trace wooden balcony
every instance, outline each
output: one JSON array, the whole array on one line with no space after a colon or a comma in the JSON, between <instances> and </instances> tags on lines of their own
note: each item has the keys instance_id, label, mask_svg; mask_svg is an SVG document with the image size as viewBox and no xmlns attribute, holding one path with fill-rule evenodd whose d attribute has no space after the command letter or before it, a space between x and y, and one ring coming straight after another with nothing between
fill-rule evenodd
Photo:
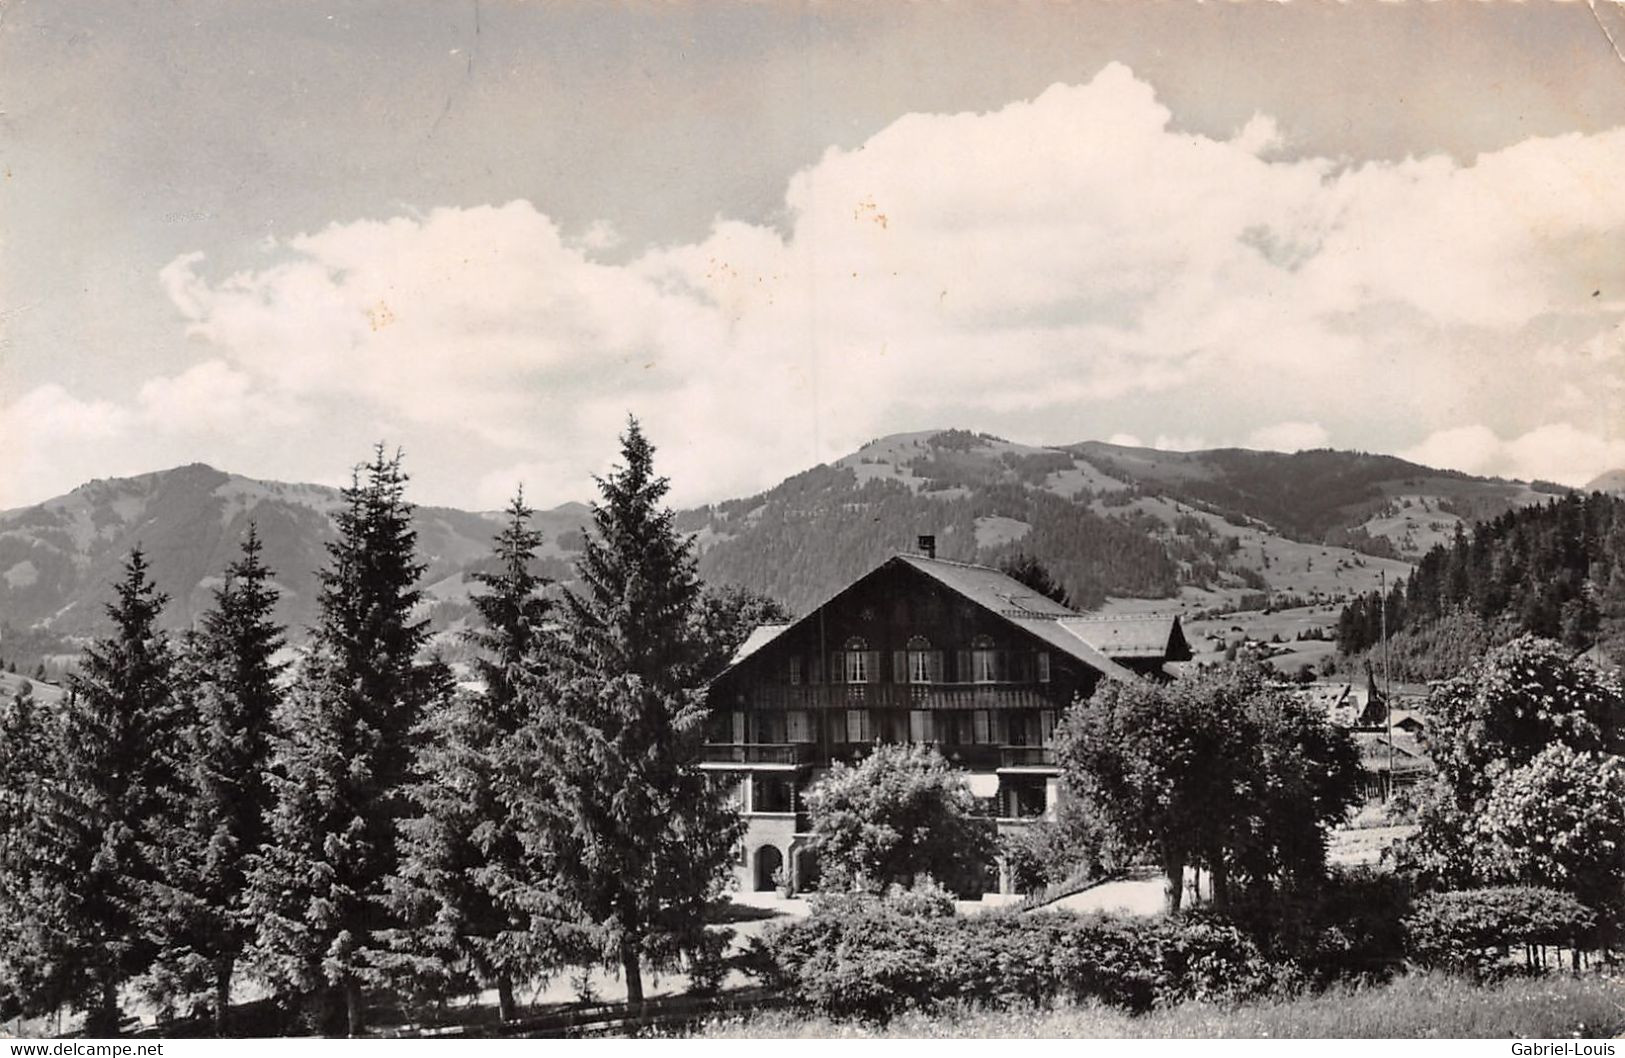
<instances>
[{"instance_id":1,"label":"wooden balcony","mask_svg":"<svg viewBox=\"0 0 1625 1058\"><path fill-rule=\"evenodd\" d=\"M868 683L795 685L755 684L743 690L737 700L712 701L713 708L840 710L845 709L952 710L1061 710L1070 703L1059 698L1060 690L1049 684L902 684Z\"/></svg>"},{"instance_id":2,"label":"wooden balcony","mask_svg":"<svg viewBox=\"0 0 1625 1058\"><path fill-rule=\"evenodd\" d=\"M1057 763L1054 748L1049 746L1021 746L1007 745L999 747L999 766L1007 768L1018 767L1055 767Z\"/></svg>"},{"instance_id":3,"label":"wooden balcony","mask_svg":"<svg viewBox=\"0 0 1625 1058\"><path fill-rule=\"evenodd\" d=\"M765 764L796 765L813 763L817 748L811 743L707 743L704 747L702 760L707 763Z\"/></svg>"},{"instance_id":4,"label":"wooden balcony","mask_svg":"<svg viewBox=\"0 0 1625 1058\"><path fill-rule=\"evenodd\" d=\"M837 743L826 748L813 743L736 743L710 742L704 745L702 761L708 764L773 765L828 765L833 759L852 763L860 760L872 751L876 743ZM980 744L957 744L928 743L956 766L972 770L1021 767L1056 767L1054 747Z\"/></svg>"}]
</instances>

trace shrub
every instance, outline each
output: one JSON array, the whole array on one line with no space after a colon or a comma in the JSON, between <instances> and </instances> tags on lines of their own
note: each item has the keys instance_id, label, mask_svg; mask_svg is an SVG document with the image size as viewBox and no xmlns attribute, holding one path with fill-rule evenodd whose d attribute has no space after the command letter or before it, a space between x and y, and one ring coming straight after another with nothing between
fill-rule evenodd
<instances>
[{"instance_id":1,"label":"shrub","mask_svg":"<svg viewBox=\"0 0 1625 1058\"><path fill-rule=\"evenodd\" d=\"M1410 879L1389 872L1360 867L1333 869L1323 883L1275 894L1248 894L1227 912L1274 961L1294 964L1306 979L1321 984L1341 978L1385 979L1403 965L1406 948L1402 921L1411 906Z\"/></svg>"},{"instance_id":2,"label":"shrub","mask_svg":"<svg viewBox=\"0 0 1625 1058\"><path fill-rule=\"evenodd\" d=\"M894 882L882 895L860 888L844 891L820 890L811 894L809 900L814 915L832 916L893 913L918 917L950 917L956 913L954 894L927 875L922 875L908 888Z\"/></svg>"},{"instance_id":3,"label":"shrub","mask_svg":"<svg viewBox=\"0 0 1625 1058\"><path fill-rule=\"evenodd\" d=\"M817 842L823 881L841 888L872 888L878 892L895 883L910 884L920 875L931 875L960 892L979 892L997 851L992 825L983 818L963 772L950 766L936 749L914 745L881 745L853 767L839 763L807 791L804 801Z\"/></svg>"},{"instance_id":4,"label":"shrub","mask_svg":"<svg viewBox=\"0 0 1625 1058\"><path fill-rule=\"evenodd\" d=\"M1565 892L1531 886L1510 886L1434 893L1420 898L1404 921L1409 949L1417 960L1426 965L1483 972L1499 961L1500 952L1515 945L1584 945L1593 933L1596 921L1594 913Z\"/></svg>"},{"instance_id":5,"label":"shrub","mask_svg":"<svg viewBox=\"0 0 1625 1058\"><path fill-rule=\"evenodd\" d=\"M907 915L879 900L866 904L823 905L811 918L766 930L752 955L756 973L805 1007L831 1017L885 1021L907 1010L933 1010L945 1004L1046 1004L1057 1000L1100 1001L1137 1012L1190 999L1207 1001L1237 999L1278 989L1284 980L1239 928L1216 918L1197 916L1156 920L1048 913L1024 915L989 913L972 918Z\"/></svg>"}]
</instances>

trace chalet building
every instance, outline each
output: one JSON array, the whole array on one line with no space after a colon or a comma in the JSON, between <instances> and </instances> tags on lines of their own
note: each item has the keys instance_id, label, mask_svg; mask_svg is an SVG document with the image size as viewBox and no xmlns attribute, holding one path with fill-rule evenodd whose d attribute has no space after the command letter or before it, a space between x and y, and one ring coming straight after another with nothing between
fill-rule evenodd
<instances>
[{"instance_id":1,"label":"chalet building","mask_svg":"<svg viewBox=\"0 0 1625 1058\"><path fill-rule=\"evenodd\" d=\"M1080 615L992 568L904 553L887 560L799 620L757 627L709 689L710 726L704 767L733 779L748 826L737 870L742 889L804 889L815 883L817 870L801 796L835 761L855 762L877 743L929 743L969 773L970 786L1005 832L1054 811L1058 774L1053 745L1056 723L1073 700L1089 696L1101 679L1160 678L1163 664L1192 657L1177 616L1101 618Z\"/></svg>"}]
</instances>

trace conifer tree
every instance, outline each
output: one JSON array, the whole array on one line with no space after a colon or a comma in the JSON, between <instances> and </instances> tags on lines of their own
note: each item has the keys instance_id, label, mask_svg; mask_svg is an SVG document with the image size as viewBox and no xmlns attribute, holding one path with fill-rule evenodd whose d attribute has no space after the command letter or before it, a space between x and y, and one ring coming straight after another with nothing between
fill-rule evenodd
<instances>
[{"instance_id":1,"label":"conifer tree","mask_svg":"<svg viewBox=\"0 0 1625 1058\"><path fill-rule=\"evenodd\" d=\"M51 825L59 789L59 732L52 717L33 696L31 686L25 681L8 702L0 703L0 1020L44 1014L65 1000L63 975L67 965L63 953L65 889L63 872L52 869L56 843Z\"/></svg>"},{"instance_id":2,"label":"conifer tree","mask_svg":"<svg viewBox=\"0 0 1625 1058\"><path fill-rule=\"evenodd\" d=\"M696 673L704 649L693 634L692 615L700 592L691 545L675 531L672 512L660 505L669 485L653 472L653 450L634 419L622 439L622 465L598 482L602 499L592 507L594 528L577 567L583 593L567 593L558 670L525 687L533 709L517 746L532 778L519 792L525 850L542 864L549 886L532 894L537 919L556 923L597 959L624 972L629 1002L641 1003L643 964L672 965L681 954L702 950L704 905L720 891L743 827L724 790L698 769L705 713Z\"/></svg>"},{"instance_id":3,"label":"conifer tree","mask_svg":"<svg viewBox=\"0 0 1625 1058\"><path fill-rule=\"evenodd\" d=\"M217 1034L225 1036L234 970L255 931L248 910L248 865L266 839L271 797L268 775L272 723L279 699L280 664L274 660L285 639L272 617L279 594L261 557L262 545L251 523L239 558L227 567L223 585L214 591L214 603L183 650L185 695L192 708L183 739L185 763L171 816L175 823L154 853L163 870L153 892L162 911L160 950L153 989L165 998L211 986Z\"/></svg>"},{"instance_id":4,"label":"conifer tree","mask_svg":"<svg viewBox=\"0 0 1625 1058\"><path fill-rule=\"evenodd\" d=\"M520 492L508 507L509 520L495 542L495 569L472 575L482 587L471 599L483 623L466 636L478 652L473 663L484 689L456 697L453 707L429 718L418 764L419 781L410 790L418 815L404 824L401 873L390 889L397 908L408 923L398 941L414 977L448 987L465 977L478 984L497 986L501 1019L515 1017L514 984L552 967L553 956L544 936L533 935L521 894L535 886L517 837L500 768L500 754L521 726L525 715L516 690L525 671L546 664L547 583L531 569L544 536L531 525L533 514Z\"/></svg>"},{"instance_id":5,"label":"conifer tree","mask_svg":"<svg viewBox=\"0 0 1625 1058\"><path fill-rule=\"evenodd\" d=\"M56 883L64 894L67 957L72 968L71 997L87 1010L86 1030L89 1035L116 1035L120 1021L118 989L130 978L146 970L153 951L146 937L151 925L145 895L156 874L147 851L153 838L167 829L168 795L176 769L173 735L176 721L173 687L175 661L169 642L155 624L166 599L150 581L145 555L138 547L130 556L108 612L115 632L89 646L72 677L62 726L60 799L54 814Z\"/></svg>"},{"instance_id":6,"label":"conifer tree","mask_svg":"<svg viewBox=\"0 0 1625 1058\"><path fill-rule=\"evenodd\" d=\"M278 715L270 780L275 802L269 820L269 841L253 872L251 910L258 923L255 965L278 989L314 1001L322 1030L358 1033L364 1024L364 989L386 984L391 960L383 938L397 925L386 892L386 880L398 872L398 823L409 815L415 731L431 696L445 685L436 668L415 661L427 637L426 622L413 619L423 565L414 558L415 537L399 453L390 459L379 445L371 463L359 469L346 489L327 568L320 572L319 619L291 691Z\"/></svg>"}]
</instances>

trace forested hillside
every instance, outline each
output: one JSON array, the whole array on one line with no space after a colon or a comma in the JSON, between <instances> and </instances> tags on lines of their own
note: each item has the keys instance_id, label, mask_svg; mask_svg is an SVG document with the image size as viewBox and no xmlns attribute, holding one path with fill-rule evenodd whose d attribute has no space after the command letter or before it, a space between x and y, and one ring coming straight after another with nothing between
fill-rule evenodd
<instances>
[{"instance_id":1,"label":"forested hillside","mask_svg":"<svg viewBox=\"0 0 1625 1058\"><path fill-rule=\"evenodd\" d=\"M1108 593L1159 598L1176 593L1182 572L1160 538L1162 524L1142 515L1102 516L1054 495L1018 485L998 484L956 494L915 492L895 481L871 480L860 485L851 467L824 466L793 477L770 493L689 515L685 529L699 529L707 545L701 556L702 575L708 580L747 585L781 600L796 611L807 608L899 550L912 550L918 534L936 535L939 557L969 561L994 561L1019 549L1040 556L1078 604L1095 605ZM1023 525L1018 540L978 538L978 522L985 527L996 518Z\"/></svg>"},{"instance_id":2,"label":"forested hillside","mask_svg":"<svg viewBox=\"0 0 1625 1058\"><path fill-rule=\"evenodd\" d=\"M1062 582L1076 606L1095 607L1107 596L1169 598L1187 588L1252 593L1277 592L1336 598L1362 590L1376 576L1355 553L1320 537L1355 530L1371 545L1360 523L1398 494L1408 474L1420 486L1434 472L1388 458L1346 453L1305 453L1310 459L1267 453L1171 453L1090 443L1066 449L1032 447L960 429L883 437L838 462L797 475L769 492L685 514L683 528L699 533L702 573L709 579L747 586L803 610L897 550L912 549L918 535L934 534L941 557L996 564L1019 551L1038 557ZM1271 521L1302 497L1316 517L1295 524L1291 543ZM1507 504L1523 487L1462 477L1456 487L1479 487ZM1393 556L1396 549L1383 537L1365 550ZM1344 504L1348 522L1333 518L1334 501ZM1271 484L1271 468L1283 476Z\"/></svg>"},{"instance_id":3,"label":"forested hillside","mask_svg":"<svg viewBox=\"0 0 1625 1058\"><path fill-rule=\"evenodd\" d=\"M0 655L32 658L35 646L20 634L44 626L58 637L94 634L106 628L105 594L131 549L139 544L147 552L157 588L172 599L161 620L166 629L187 628L208 604L220 570L238 546L249 523L255 523L280 594L276 615L299 639L315 616L316 575L335 532L334 517L342 505L339 490L317 485L260 481L226 473L200 463L130 478L92 481L68 494L28 508L0 512L0 618L16 632L0 641ZM486 515L447 508L420 507L413 514L428 569L425 606L443 627L467 611L467 576L489 561L489 547L498 524ZM548 542L538 561L549 576L569 575L568 557L587 515L584 505L571 504L537 517Z\"/></svg>"},{"instance_id":4,"label":"forested hillside","mask_svg":"<svg viewBox=\"0 0 1625 1058\"><path fill-rule=\"evenodd\" d=\"M1436 547L1425 556L1405 583L1396 583L1384 599L1374 592L1353 600L1341 613L1338 625L1338 648L1347 655L1369 650L1379 639L1385 615L1398 677L1428 678L1449 673L1462 650L1481 649L1525 632L1559 640L1578 652L1597 647L1605 654L1625 661L1625 499L1598 492L1586 496L1574 493L1543 504L1512 511L1457 533L1450 544Z\"/></svg>"},{"instance_id":5,"label":"forested hillside","mask_svg":"<svg viewBox=\"0 0 1625 1058\"><path fill-rule=\"evenodd\" d=\"M1244 451L1171 452L1090 442L1063 448L1033 446L952 428L879 438L834 463L801 472L762 494L683 512L679 527L693 534L707 580L766 594L797 610L805 609L922 535L934 535L943 557L997 564L1019 552L1037 558L1055 573L1076 605L1093 608L1105 598L1175 598L1192 610L1221 612L1301 601L1324 609L1373 588L1381 571L1392 580L1465 523L1546 498L1531 486L1430 470L1392 457L1328 451L1288 454ZM168 628L186 628L208 602L217 572L253 521L280 593L276 617L299 643L314 617L317 570L333 534L340 493L328 487L253 480L195 464L132 478L94 481L41 505L0 513L0 618L11 630L0 635L0 658L34 666L70 649L74 638L106 631L102 598L132 546L144 546L158 587L173 600L161 619ZM454 629L471 618L471 576L482 569L497 522L482 514L426 506L413 513L427 568L422 613L436 630ZM572 503L537 513L539 574L567 582L584 542L585 506Z\"/></svg>"},{"instance_id":6,"label":"forested hillside","mask_svg":"<svg viewBox=\"0 0 1625 1058\"><path fill-rule=\"evenodd\" d=\"M1405 509L1428 517L1410 524L1417 529L1426 523L1458 524L1491 517L1537 500L1541 491L1564 491L1559 487L1477 478L1457 472L1432 469L1391 456L1321 449L1287 454L1236 449L1189 452L1172 452L1088 442L1067 448L1114 478L1223 513L1261 519L1287 538L1349 547L1376 555L1397 556L1408 550L1403 527L1380 524Z\"/></svg>"}]
</instances>

